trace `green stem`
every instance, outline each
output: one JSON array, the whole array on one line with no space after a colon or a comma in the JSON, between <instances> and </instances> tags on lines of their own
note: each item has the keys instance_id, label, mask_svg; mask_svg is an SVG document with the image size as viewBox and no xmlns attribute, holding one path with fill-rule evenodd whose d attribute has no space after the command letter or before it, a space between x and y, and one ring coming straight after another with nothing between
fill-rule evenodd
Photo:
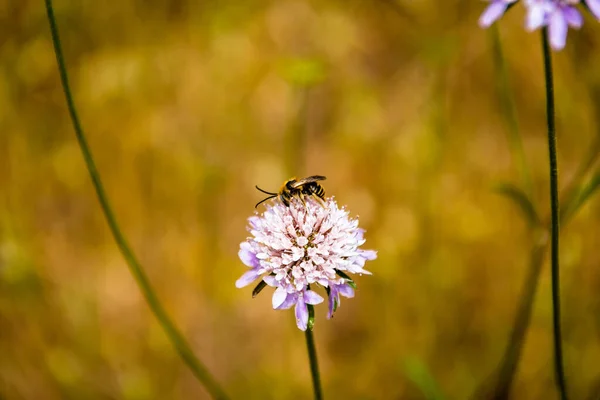
<instances>
[{"instance_id":1,"label":"green stem","mask_svg":"<svg viewBox=\"0 0 600 400\"><path fill-rule=\"evenodd\" d=\"M311 327L308 327L305 332L310 365L313 384L314 392L314 396L315 400L320 400L323 398L322 393L320 380L320 376L318 366L317 357L313 334Z\"/></svg>"},{"instance_id":2,"label":"green stem","mask_svg":"<svg viewBox=\"0 0 600 400\"><path fill-rule=\"evenodd\" d=\"M228 399L224 392L206 368L194 354L191 348L168 315L155 294L147 276L129 246L118 225L117 221L111 208L92 155L83 131L77 114L70 87L57 26L52 4L52 0L45 0L46 9L61 80L70 116L72 121L76 136L101 207L110 229L118 247L148 304L169 339L179 355L194 375L204 386L214 399Z\"/></svg>"},{"instance_id":3,"label":"green stem","mask_svg":"<svg viewBox=\"0 0 600 400\"><path fill-rule=\"evenodd\" d=\"M563 400L567 399L566 385L563 366L560 309L559 252L559 207L558 184L558 172L556 142L553 77L550 47L548 41L548 30L545 26L541 33L542 37L546 90L546 99L549 153L550 175L551 228L551 269L553 314L554 348L556 381L560 395Z\"/></svg>"}]
</instances>

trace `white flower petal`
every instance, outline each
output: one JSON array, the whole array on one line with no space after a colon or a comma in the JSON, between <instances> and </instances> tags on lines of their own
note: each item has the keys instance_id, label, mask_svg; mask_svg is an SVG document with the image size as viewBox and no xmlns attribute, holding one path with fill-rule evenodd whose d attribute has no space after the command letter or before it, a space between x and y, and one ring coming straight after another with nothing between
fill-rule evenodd
<instances>
[{"instance_id":1,"label":"white flower petal","mask_svg":"<svg viewBox=\"0 0 600 400\"><path fill-rule=\"evenodd\" d=\"M297 304L296 305L295 311L297 326L300 330L305 331L306 331L308 323L308 310L306 304L299 299Z\"/></svg>"},{"instance_id":2,"label":"white flower petal","mask_svg":"<svg viewBox=\"0 0 600 400\"><path fill-rule=\"evenodd\" d=\"M564 15L558 10L551 15L549 26L549 36L551 47L555 50L559 50L563 49L566 43L567 34L568 28L567 21Z\"/></svg>"},{"instance_id":3,"label":"white flower petal","mask_svg":"<svg viewBox=\"0 0 600 400\"><path fill-rule=\"evenodd\" d=\"M597 20L600 20L600 0L586 0L585 2L591 12Z\"/></svg>"},{"instance_id":4,"label":"white flower petal","mask_svg":"<svg viewBox=\"0 0 600 400\"><path fill-rule=\"evenodd\" d=\"M364 250L363 252L362 250L361 256L367 260L373 260L377 258L377 252L373 250Z\"/></svg>"},{"instance_id":5,"label":"white flower petal","mask_svg":"<svg viewBox=\"0 0 600 400\"><path fill-rule=\"evenodd\" d=\"M263 280L268 286L273 287L277 287L277 285L278 281L277 281L275 276L269 275L264 277L263 276Z\"/></svg>"},{"instance_id":6,"label":"white flower petal","mask_svg":"<svg viewBox=\"0 0 600 400\"><path fill-rule=\"evenodd\" d=\"M246 286L248 285L257 279L260 275L257 270L252 270L248 271L241 276L236 282L235 285L237 288L241 288Z\"/></svg>"},{"instance_id":7,"label":"white flower petal","mask_svg":"<svg viewBox=\"0 0 600 400\"><path fill-rule=\"evenodd\" d=\"M284 309L288 309L295 305L297 301L297 294L288 294L286 300L276 309L280 310Z\"/></svg>"},{"instance_id":8,"label":"white flower petal","mask_svg":"<svg viewBox=\"0 0 600 400\"><path fill-rule=\"evenodd\" d=\"M526 23L526 29L530 31L537 29L545 24L546 13L546 9L540 3L536 2L529 6L527 14Z\"/></svg>"},{"instance_id":9,"label":"white flower petal","mask_svg":"<svg viewBox=\"0 0 600 400\"><path fill-rule=\"evenodd\" d=\"M251 246L248 242L242 242L240 246L240 251L239 249L238 255L241 260L245 265L250 267L254 267L258 266L258 261L254 252Z\"/></svg>"},{"instance_id":10,"label":"white flower petal","mask_svg":"<svg viewBox=\"0 0 600 400\"><path fill-rule=\"evenodd\" d=\"M278 287L273 294L272 299L272 305L274 309L276 309L282 305L286 299L288 295L288 294L285 289L281 288L283 287Z\"/></svg>"},{"instance_id":11,"label":"white flower petal","mask_svg":"<svg viewBox=\"0 0 600 400\"><path fill-rule=\"evenodd\" d=\"M481 28L486 28L493 24L497 20L506 12L507 5L504 1L500 1L496 0L491 3L486 9L479 19L478 23Z\"/></svg>"},{"instance_id":12,"label":"white flower petal","mask_svg":"<svg viewBox=\"0 0 600 400\"><path fill-rule=\"evenodd\" d=\"M311 290L306 290L304 293L304 301L308 304L315 305L320 303L324 301L323 297Z\"/></svg>"},{"instance_id":13,"label":"white flower petal","mask_svg":"<svg viewBox=\"0 0 600 400\"><path fill-rule=\"evenodd\" d=\"M348 285L348 284L338 285L338 293L345 297L349 298L353 298L355 293L353 288Z\"/></svg>"}]
</instances>

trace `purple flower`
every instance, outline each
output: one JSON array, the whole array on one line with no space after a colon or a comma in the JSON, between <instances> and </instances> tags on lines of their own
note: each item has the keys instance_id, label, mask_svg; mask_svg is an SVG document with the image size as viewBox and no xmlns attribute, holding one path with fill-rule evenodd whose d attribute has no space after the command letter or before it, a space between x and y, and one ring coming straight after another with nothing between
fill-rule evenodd
<instances>
[{"instance_id":1,"label":"purple flower","mask_svg":"<svg viewBox=\"0 0 600 400\"><path fill-rule=\"evenodd\" d=\"M541 27L547 26L549 39L552 49L559 50L565 47L568 27L577 29L581 27L583 23L582 16L575 6L583 1L579 0L524 0L527 11L526 23L525 25L527 30L532 31ZM492 0L492 2L483 13L479 20L480 26L485 27L489 26L503 15L509 5L517 0ZM600 0L585 0L584 3L596 19L600 20Z\"/></svg>"},{"instance_id":2,"label":"purple flower","mask_svg":"<svg viewBox=\"0 0 600 400\"><path fill-rule=\"evenodd\" d=\"M530 32L543 26L548 26L548 31L549 39L552 49L559 50L565 47L568 28L569 26L577 29L581 27L583 23L583 18L579 11L574 7L580 0L526 0L525 4L527 9L526 27Z\"/></svg>"},{"instance_id":3,"label":"purple flower","mask_svg":"<svg viewBox=\"0 0 600 400\"><path fill-rule=\"evenodd\" d=\"M310 288L325 287L329 296L329 319L339 304L341 295L347 297L354 297L354 282L348 274L371 274L364 267L367 260L374 260L377 255L375 251L358 249L365 241L362 229L358 228L358 220L350 218L348 212L331 198L322 206L311 198L305 198L305 204L294 198L288 207L276 200L260 215L255 215L249 219L249 230L252 236L240 245L239 258L251 269L236 281L236 287L240 288L248 285L260 277L262 281L255 291L260 290L264 284L277 288L273 293L272 304L274 309L288 309L295 305L296 322L299 329L306 330L309 323L309 306L320 304L324 299Z\"/></svg>"}]
</instances>

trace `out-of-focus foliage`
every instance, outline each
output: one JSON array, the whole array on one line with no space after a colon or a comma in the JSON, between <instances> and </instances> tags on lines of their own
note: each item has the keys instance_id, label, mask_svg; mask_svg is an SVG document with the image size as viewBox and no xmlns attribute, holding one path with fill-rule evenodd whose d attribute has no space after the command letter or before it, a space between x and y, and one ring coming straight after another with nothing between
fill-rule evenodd
<instances>
[{"instance_id":1,"label":"out-of-focus foliage","mask_svg":"<svg viewBox=\"0 0 600 400\"><path fill-rule=\"evenodd\" d=\"M357 298L345 302L331 322L318 312L316 336L325 397L344 399L465 399L496 368L506 345L532 245L522 211L493 191L497 182L518 182L496 89L490 33L477 28L477 18L485 5L478 1L307 0L141 1L110 2L54 0L79 114L118 218L162 300L199 355L234 399L300 399L312 396L304 337L297 329L291 312L271 311L269 289L253 300L249 290L235 290L234 281L246 270L236 255L255 203L262 198L253 185L276 190L285 178L319 173L327 176L326 189L362 219L368 247L379 250L379 258L369 265L374 277L358 280ZM208 395L179 360L143 300L108 231L79 152L65 106L42 1L8 0L0 4L0 397L7 399L203 399ZM599 380L600 346L600 201L592 198L562 232L562 276L565 365L572 398L584 398ZM592 99L600 86L600 25L590 20L581 31L570 31L567 49L555 56L561 186L565 186L600 129ZM526 153L532 169L536 207L546 216L548 193L544 98L539 36L522 30L523 9L516 6L499 25ZM513 393L517 399L553 399L549 275L544 269Z\"/></svg>"}]
</instances>

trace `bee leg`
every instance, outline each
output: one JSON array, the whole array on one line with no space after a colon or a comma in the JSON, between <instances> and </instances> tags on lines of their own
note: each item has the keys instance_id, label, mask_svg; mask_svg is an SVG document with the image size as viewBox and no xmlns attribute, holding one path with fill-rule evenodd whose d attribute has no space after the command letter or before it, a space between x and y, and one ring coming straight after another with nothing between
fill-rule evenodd
<instances>
[{"instance_id":1,"label":"bee leg","mask_svg":"<svg viewBox=\"0 0 600 400\"><path fill-rule=\"evenodd\" d=\"M304 195L301 194L297 197L299 197L304 207L306 208L306 203L304 199Z\"/></svg>"},{"instance_id":2,"label":"bee leg","mask_svg":"<svg viewBox=\"0 0 600 400\"><path fill-rule=\"evenodd\" d=\"M326 207L326 203L325 203L324 199L318 196L314 196L315 200L317 200L317 201L322 207Z\"/></svg>"}]
</instances>

